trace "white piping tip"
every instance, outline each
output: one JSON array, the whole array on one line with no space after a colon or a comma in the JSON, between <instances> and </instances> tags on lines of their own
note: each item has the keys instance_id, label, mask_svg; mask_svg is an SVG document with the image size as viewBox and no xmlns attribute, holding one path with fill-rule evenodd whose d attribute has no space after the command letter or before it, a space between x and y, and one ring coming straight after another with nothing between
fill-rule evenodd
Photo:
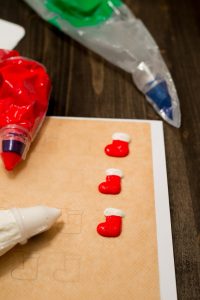
<instances>
[{"instance_id":1,"label":"white piping tip","mask_svg":"<svg viewBox=\"0 0 200 300\"><path fill-rule=\"evenodd\" d=\"M57 219L61 214L61 210L60 209L44 206L34 206L36 207L20 208L16 208L10 209L14 216L21 231L22 237L22 241L47 230L54 224Z\"/></svg>"}]
</instances>

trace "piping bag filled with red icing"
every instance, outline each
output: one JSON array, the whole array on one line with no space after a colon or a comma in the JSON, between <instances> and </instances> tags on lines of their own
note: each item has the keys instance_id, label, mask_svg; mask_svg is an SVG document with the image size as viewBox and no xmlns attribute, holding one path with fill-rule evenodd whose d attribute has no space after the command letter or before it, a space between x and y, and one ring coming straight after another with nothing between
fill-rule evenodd
<instances>
[{"instance_id":1,"label":"piping bag filled with red icing","mask_svg":"<svg viewBox=\"0 0 200 300\"><path fill-rule=\"evenodd\" d=\"M46 115L51 87L51 83L48 75L43 65L33 60L21 57L18 52L14 50L10 51L0 49L0 137L1 155L5 168L9 171L13 170L20 161L25 159L31 143L39 130Z\"/></svg>"}]
</instances>

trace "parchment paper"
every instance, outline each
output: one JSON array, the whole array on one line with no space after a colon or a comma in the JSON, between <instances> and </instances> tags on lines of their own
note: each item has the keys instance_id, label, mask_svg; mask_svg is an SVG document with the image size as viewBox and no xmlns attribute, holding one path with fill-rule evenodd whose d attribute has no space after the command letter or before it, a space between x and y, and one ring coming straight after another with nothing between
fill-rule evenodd
<instances>
[{"instance_id":1,"label":"parchment paper","mask_svg":"<svg viewBox=\"0 0 200 300\"><path fill-rule=\"evenodd\" d=\"M62 208L62 216L52 229L31 239L25 246L18 246L0 258L0 299L9 300L13 299L26 300L68 300L153 300L160 299L156 231L151 138L151 128L150 123L118 122L95 120L63 119L47 118L26 160L12 173L8 173L0 165L0 188L1 194L0 205L2 210L13 207L26 207L41 204ZM97 224L105 220L103 212L106 207L113 207L122 209L127 215L123 220L123 227L121 236L117 238L109 238L101 237L96 231ZM112 141L111 137L114 132L126 132L131 136L130 155L124 158L115 158L107 156L104 152L104 147ZM119 168L125 173L122 182L122 192L118 195L103 195L98 192L98 184L105 180L105 171L109 168Z\"/></svg>"}]
</instances>

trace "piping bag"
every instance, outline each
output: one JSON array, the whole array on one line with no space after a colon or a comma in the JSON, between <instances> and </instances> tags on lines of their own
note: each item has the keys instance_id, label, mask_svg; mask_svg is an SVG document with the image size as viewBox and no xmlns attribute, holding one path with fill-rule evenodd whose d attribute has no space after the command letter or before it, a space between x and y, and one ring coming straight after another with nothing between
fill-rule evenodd
<instances>
[{"instance_id":1,"label":"piping bag","mask_svg":"<svg viewBox=\"0 0 200 300\"><path fill-rule=\"evenodd\" d=\"M12 248L19 243L23 245L27 242L29 238L48 230L56 221L61 214L61 210L53 207L49 207L41 205L25 208L12 208L8 210L0 210L0 256L4 254Z\"/></svg>"},{"instance_id":2,"label":"piping bag","mask_svg":"<svg viewBox=\"0 0 200 300\"><path fill-rule=\"evenodd\" d=\"M132 74L133 81L137 87L145 96L147 100L164 120L175 127L180 127L181 121L181 117L178 96L170 73L160 53L158 46L149 32L140 19L137 19L125 4L120 0L34 0L23 0L28 4L43 18L79 42L100 55L115 65Z\"/></svg>"},{"instance_id":3,"label":"piping bag","mask_svg":"<svg viewBox=\"0 0 200 300\"><path fill-rule=\"evenodd\" d=\"M14 50L4 50L0 49L0 149L1 155L5 168L9 171L13 170L16 165L23 159L25 159L31 143L32 142L41 126L47 111L51 85L49 77L45 70L44 66L35 61L20 56L18 52Z\"/></svg>"}]
</instances>

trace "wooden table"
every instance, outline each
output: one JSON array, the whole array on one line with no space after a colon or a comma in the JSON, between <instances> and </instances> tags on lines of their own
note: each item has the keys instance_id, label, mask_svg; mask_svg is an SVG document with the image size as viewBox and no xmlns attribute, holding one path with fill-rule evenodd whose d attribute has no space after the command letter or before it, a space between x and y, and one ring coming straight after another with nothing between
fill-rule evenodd
<instances>
[{"instance_id":1,"label":"wooden table","mask_svg":"<svg viewBox=\"0 0 200 300\"><path fill-rule=\"evenodd\" d=\"M175 81L181 103L182 119L182 126L179 130L164 123L171 215L178 295L179 299L187 300L200 299L200 186L199 182L200 168L200 68L200 0L156 0L152 1L144 0L127 0L126 2L138 18L141 18L156 40ZM53 88L48 115L69 116L125 118L150 119L160 119L134 86L130 75L114 67L96 55L92 53L44 21L22 1L0 0L0 17L19 24L25 27L26 35L17 48L22 55L35 59L46 65L53 82Z\"/></svg>"}]
</instances>

